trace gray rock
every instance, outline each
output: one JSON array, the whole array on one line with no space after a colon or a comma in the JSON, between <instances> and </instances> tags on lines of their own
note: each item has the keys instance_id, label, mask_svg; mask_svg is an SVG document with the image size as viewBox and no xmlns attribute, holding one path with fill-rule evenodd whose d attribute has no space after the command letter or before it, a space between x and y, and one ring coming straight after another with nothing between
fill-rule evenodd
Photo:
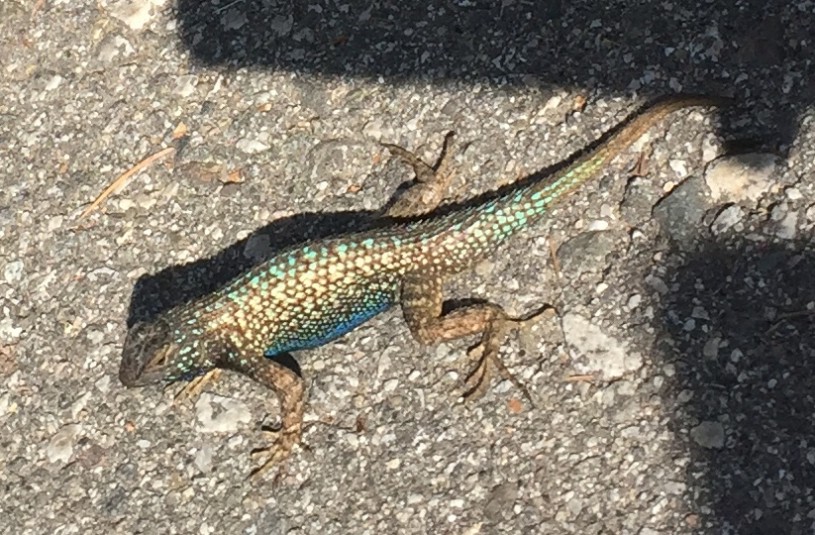
<instances>
[{"instance_id":1,"label":"gray rock","mask_svg":"<svg viewBox=\"0 0 815 535\"><path fill-rule=\"evenodd\" d=\"M512 507L518 497L519 491L519 486L518 482L506 482L493 487L490 492L483 509L484 515L490 522L496 523L512 515Z\"/></svg>"},{"instance_id":2,"label":"gray rock","mask_svg":"<svg viewBox=\"0 0 815 535\"><path fill-rule=\"evenodd\" d=\"M77 440L83 428L78 424L70 424L63 427L53 436L49 442L45 452L49 462L56 464L57 463L65 464L71 460Z\"/></svg>"},{"instance_id":3,"label":"gray rock","mask_svg":"<svg viewBox=\"0 0 815 535\"><path fill-rule=\"evenodd\" d=\"M695 443L704 448L713 449L720 449L724 446L725 434L723 425L719 422L715 421L704 421L690 430L690 436Z\"/></svg>"},{"instance_id":4,"label":"gray rock","mask_svg":"<svg viewBox=\"0 0 815 535\"><path fill-rule=\"evenodd\" d=\"M699 230L699 224L708 208L707 189L703 180L698 177L691 177L680 184L658 202L653 212L655 220L659 223L661 231L682 249L689 250L693 249L698 240Z\"/></svg>"},{"instance_id":5,"label":"gray rock","mask_svg":"<svg viewBox=\"0 0 815 535\"><path fill-rule=\"evenodd\" d=\"M610 232L596 231L582 233L564 242L558 249L557 253L563 272L576 277L583 273L601 271L605 266L606 258L617 246L616 234Z\"/></svg>"}]
</instances>

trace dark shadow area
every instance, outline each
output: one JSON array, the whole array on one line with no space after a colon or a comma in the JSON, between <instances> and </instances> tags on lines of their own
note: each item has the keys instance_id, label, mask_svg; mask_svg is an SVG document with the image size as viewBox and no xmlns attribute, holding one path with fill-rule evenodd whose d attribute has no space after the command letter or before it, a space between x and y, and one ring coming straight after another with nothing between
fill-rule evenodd
<instances>
[{"instance_id":1,"label":"dark shadow area","mask_svg":"<svg viewBox=\"0 0 815 535\"><path fill-rule=\"evenodd\" d=\"M688 487L695 495L693 506L704 522L713 522L716 528L702 533L798 534L811 533L815 518L815 308L815 249L808 243L774 244L743 240L733 247L709 243L664 279L671 289L663 299L661 315L666 335L656 351L676 367L675 390L666 393L666 406L675 411L675 432L687 438L692 463L686 468Z\"/></svg>"},{"instance_id":2,"label":"dark shadow area","mask_svg":"<svg viewBox=\"0 0 815 535\"><path fill-rule=\"evenodd\" d=\"M526 0L348 0L341 3L281 0L178 0L179 36L196 62L208 69L247 67L301 73L308 77L324 75L382 80L387 84L418 82L480 84L494 87L519 86L554 90L565 87L613 95L637 93L647 97L683 92L733 96L747 106L753 135L772 139L783 151L798 131L798 119L815 97L815 63L811 62L815 6L780 0L676 0L669 2Z\"/></svg>"}]
</instances>

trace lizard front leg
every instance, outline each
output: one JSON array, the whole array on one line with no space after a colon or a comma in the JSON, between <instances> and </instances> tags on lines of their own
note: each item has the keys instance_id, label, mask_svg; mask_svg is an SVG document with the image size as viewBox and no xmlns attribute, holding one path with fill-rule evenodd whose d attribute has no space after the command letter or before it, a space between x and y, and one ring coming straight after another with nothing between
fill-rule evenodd
<instances>
[{"instance_id":1,"label":"lizard front leg","mask_svg":"<svg viewBox=\"0 0 815 535\"><path fill-rule=\"evenodd\" d=\"M299 443L302 433L305 404L303 379L296 373L273 359L260 355L253 358L235 356L227 359L226 366L248 376L274 391L280 403L281 419L280 429L265 432L273 436L274 444L253 450L252 459L260 463L250 474L250 478L257 479L264 475L271 468L289 456L295 444Z\"/></svg>"},{"instance_id":2,"label":"lizard front leg","mask_svg":"<svg viewBox=\"0 0 815 535\"><path fill-rule=\"evenodd\" d=\"M216 381L220 378L222 371L220 368L213 368L202 375L195 377L178 392L174 398L174 402L178 402L191 401L199 396L202 391L207 385Z\"/></svg>"}]
</instances>

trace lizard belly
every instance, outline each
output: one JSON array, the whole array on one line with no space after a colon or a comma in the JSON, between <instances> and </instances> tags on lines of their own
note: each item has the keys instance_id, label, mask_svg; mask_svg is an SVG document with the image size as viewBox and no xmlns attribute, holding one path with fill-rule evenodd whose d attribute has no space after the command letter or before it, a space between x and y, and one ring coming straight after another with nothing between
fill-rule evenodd
<instances>
[{"instance_id":1,"label":"lizard belly","mask_svg":"<svg viewBox=\"0 0 815 535\"><path fill-rule=\"evenodd\" d=\"M300 304L299 309L286 324L280 325L272 339L263 353L269 357L285 352L315 348L342 336L395 304L398 298L398 286L392 281L391 280L346 288L319 302Z\"/></svg>"}]
</instances>

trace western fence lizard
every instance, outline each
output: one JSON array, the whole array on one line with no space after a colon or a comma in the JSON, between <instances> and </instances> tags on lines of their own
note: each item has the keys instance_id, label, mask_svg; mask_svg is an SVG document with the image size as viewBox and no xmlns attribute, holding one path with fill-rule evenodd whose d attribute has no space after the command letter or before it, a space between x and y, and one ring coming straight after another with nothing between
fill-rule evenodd
<instances>
[{"instance_id":1,"label":"western fence lizard","mask_svg":"<svg viewBox=\"0 0 815 535\"><path fill-rule=\"evenodd\" d=\"M125 340L119 378L128 387L157 382L208 378L215 369L227 368L245 374L275 391L281 404L282 424L273 444L254 453L265 458L252 474L258 475L288 455L301 436L305 386L300 376L271 357L320 346L344 334L398 302L412 335L423 345L480 334L479 364L468 378L469 394L480 394L488 384L492 368L496 368L507 378L512 379L496 355L509 330L523 321L509 317L499 305L488 303L464 306L442 314L442 284L449 276L463 271L494 252L507 238L544 217L551 206L600 172L612 160L667 114L684 107L715 105L717 100L704 97L675 97L648 108L612 133L608 140L551 175L518 183L498 192L479 204L431 214L442 200L450 180L448 140L436 171L402 148L390 144L386 147L413 166L418 182L386 212L393 221L382 228L315 241L287 249L240 276L216 292L165 312L155 320L134 324Z\"/></svg>"}]
</instances>

